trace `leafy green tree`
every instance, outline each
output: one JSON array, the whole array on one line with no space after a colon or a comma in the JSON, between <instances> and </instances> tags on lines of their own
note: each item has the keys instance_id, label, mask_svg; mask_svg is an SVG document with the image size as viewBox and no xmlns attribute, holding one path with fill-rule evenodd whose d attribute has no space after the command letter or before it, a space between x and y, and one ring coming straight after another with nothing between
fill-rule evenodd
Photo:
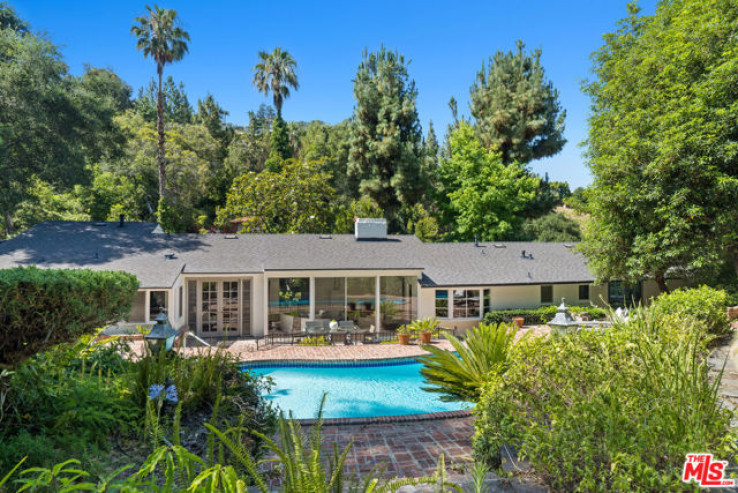
<instances>
[{"instance_id":1,"label":"leafy green tree","mask_svg":"<svg viewBox=\"0 0 738 493\"><path fill-rule=\"evenodd\" d=\"M352 190L358 189L358 184L350 180L347 175L347 169L349 150L349 121L344 121L334 126L320 121L314 121L307 125L301 137L299 158L310 161L322 161L323 169L331 174L332 179L331 184L336 190L339 196L347 198L352 196Z\"/></svg>"},{"instance_id":2,"label":"leafy green tree","mask_svg":"<svg viewBox=\"0 0 738 493\"><path fill-rule=\"evenodd\" d=\"M354 93L356 104L350 128L350 148L348 166L348 177L358 182L360 192L376 201L385 212L392 229L401 230L403 225L400 219L400 210L403 205L411 206L418 202L425 189L421 170L422 148L421 142L422 136L416 108L417 93L414 82L409 78L405 58L397 52L392 52L383 47L377 52L369 53L365 51L354 82Z\"/></svg>"},{"instance_id":3,"label":"leafy green tree","mask_svg":"<svg viewBox=\"0 0 738 493\"><path fill-rule=\"evenodd\" d=\"M85 194L82 186L77 185L69 192L60 193L47 183L35 177L28 189L28 198L19 204L14 220L15 226L22 230L44 221L56 220L79 221L86 221L90 219L85 202Z\"/></svg>"},{"instance_id":4,"label":"leafy green tree","mask_svg":"<svg viewBox=\"0 0 738 493\"><path fill-rule=\"evenodd\" d=\"M0 4L0 29L10 29L15 31L19 34L25 34L29 32L30 28L27 22L26 22L18 16L14 8L3 0Z\"/></svg>"},{"instance_id":5,"label":"leafy green tree","mask_svg":"<svg viewBox=\"0 0 738 493\"><path fill-rule=\"evenodd\" d=\"M101 138L101 130L112 131L105 102L101 101L98 95L69 75L57 47L44 38L22 30L0 29L0 135L0 181L3 192L0 196L0 208L6 236L14 232L14 216L20 203L32 197L37 178L62 193L78 183L84 183L88 176L84 166L92 157L96 158L106 154L104 143L109 143L108 138Z\"/></svg>"},{"instance_id":6,"label":"leafy green tree","mask_svg":"<svg viewBox=\"0 0 738 493\"><path fill-rule=\"evenodd\" d=\"M735 143L738 139L738 53L734 49L734 27L738 21L738 5L717 0L677 0L659 3L655 15L641 16L634 4L629 4L629 15L620 22L617 30L605 36L605 43L593 56L593 69L596 79L585 84L584 89L592 100L586 155L595 181L587 194L587 211L591 214L582 248L599 280L616 278L635 281L652 276L663 291L667 291L666 274L677 268L682 275L703 276L719 268L723 252L732 252L738 269L738 236L735 225L738 221L738 148Z\"/></svg>"},{"instance_id":7,"label":"leafy green tree","mask_svg":"<svg viewBox=\"0 0 738 493\"><path fill-rule=\"evenodd\" d=\"M249 123L247 127L235 130L235 134L228 148L225 160L225 168L229 176L228 183L232 182L234 178L250 171L260 171L265 168L265 164L270 154L270 128L276 115L273 107L262 104L256 112L249 110Z\"/></svg>"},{"instance_id":8,"label":"leafy green tree","mask_svg":"<svg viewBox=\"0 0 738 493\"><path fill-rule=\"evenodd\" d=\"M277 172L266 170L260 173L249 172L236 178L228 194L225 206L218 210L218 224L224 226L235 220L240 222L239 232L284 233L320 233L328 231L333 223L335 191L329 184L330 176L320 170L320 164L293 160L286 160Z\"/></svg>"},{"instance_id":9,"label":"leafy green tree","mask_svg":"<svg viewBox=\"0 0 738 493\"><path fill-rule=\"evenodd\" d=\"M180 82L176 83L172 77L168 76L164 81L162 85L162 90L164 98L164 108L165 122L171 122L183 124L193 123L195 119L195 113L193 108L189 101L186 91L184 83ZM155 79L151 79L148 85L139 89L137 96L133 102L134 107L137 112L143 115L146 120L150 122L156 122L158 113L157 103L158 93L158 87Z\"/></svg>"},{"instance_id":10,"label":"leafy green tree","mask_svg":"<svg viewBox=\"0 0 738 493\"><path fill-rule=\"evenodd\" d=\"M297 62L288 51L284 50L280 47L275 47L271 53L263 51L258 53L260 61L253 69L254 73L253 83L259 91L263 93L267 96L271 93L277 114L277 119L281 119L281 112L283 103L290 95L290 88L299 89L299 84L296 73Z\"/></svg>"},{"instance_id":11,"label":"leafy green tree","mask_svg":"<svg viewBox=\"0 0 738 493\"><path fill-rule=\"evenodd\" d=\"M433 188L437 179L439 160L439 146L432 121L429 124L428 133L426 138L423 143L423 168L422 172L429 187Z\"/></svg>"},{"instance_id":12,"label":"leafy green tree","mask_svg":"<svg viewBox=\"0 0 738 493\"><path fill-rule=\"evenodd\" d=\"M164 68L166 64L181 60L188 51L189 34L179 26L179 22L176 11L171 9L163 9L155 5L154 7L146 6L147 13L134 19L135 23L130 30L137 37L137 50L142 51L145 57L150 57L156 62L158 80L157 99L157 130L158 136L157 159L159 186L159 199L165 198L166 166L164 118L164 94L162 90L162 81Z\"/></svg>"},{"instance_id":13,"label":"leafy green tree","mask_svg":"<svg viewBox=\"0 0 738 493\"><path fill-rule=\"evenodd\" d=\"M270 153L269 158L265 164L266 168L271 171L278 171L283 160L293 157L286 126L283 120L278 115L272 125L272 129L270 137Z\"/></svg>"},{"instance_id":14,"label":"leafy green tree","mask_svg":"<svg viewBox=\"0 0 738 493\"><path fill-rule=\"evenodd\" d=\"M406 230L409 234L413 234L423 241L428 242L438 241L440 238L440 231L437 219L429 214L422 204L417 204L405 213L408 217Z\"/></svg>"},{"instance_id":15,"label":"leafy green tree","mask_svg":"<svg viewBox=\"0 0 738 493\"><path fill-rule=\"evenodd\" d=\"M225 122L225 119L229 113L225 110L217 103L212 95L208 94L204 100L198 100L197 121L206 128L212 137L220 143L220 159L224 160L227 154L227 149L234 135L233 127Z\"/></svg>"},{"instance_id":16,"label":"leafy green tree","mask_svg":"<svg viewBox=\"0 0 738 493\"><path fill-rule=\"evenodd\" d=\"M570 189L567 182L550 181L547 172L541 182L533 198L526 207L524 214L525 218L535 219L551 213L557 207L563 205L565 199L571 195Z\"/></svg>"},{"instance_id":17,"label":"leafy green tree","mask_svg":"<svg viewBox=\"0 0 738 493\"><path fill-rule=\"evenodd\" d=\"M98 68L86 65L83 75L79 79L79 88L90 92L96 96L98 101L102 100L109 103L109 105L116 113L121 112L131 107L131 100L132 88L115 73L110 69Z\"/></svg>"},{"instance_id":18,"label":"leafy green tree","mask_svg":"<svg viewBox=\"0 0 738 493\"><path fill-rule=\"evenodd\" d=\"M376 202L366 196L352 201L346 206L339 205L336 209L334 227L332 231L338 234L350 234L354 233L355 220L358 218L384 218L384 212Z\"/></svg>"},{"instance_id":19,"label":"leafy green tree","mask_svg":"<svg viewBox=\"0 0 738 493\"><path fill-rule=\"evenodd\" d=\"M566 141L563 136L565 113L558 102L558 92L547 78L540 62L541 50L537 49L531 54L526 53L524 43L518 40L516 52L505 52L498 51L477 74L477 79L470 92L470 111L475 120L477 136L486 148L499 150L504 164L515 162L522 163L556 154L562 149Z\"/></svg>"},{"instance_id":20,"label":"leafy green tree","mask_svg":"<svg viewBox=\"0 0 738 493\"><path fill-rule=\"evenodd\" d=\"M535 219L528 219L523 225L523 235L527 240L546 242L578 242L581 238L581 229L578 223L561 213L555 212L550 213Z\"/></svg>"},{"instance_id":21,"label":"leafy green tree","mask_svg":"<svg viewBox=\"0 0 738 493\"><path fill-rule=\"evenodd\" d=\"M442 200L440 204L442 224L449 228L451 238L462 241L481 240L498 240L518 237L523 221L522 212L533 197L539 184L538 178L532 176L521 166L515 163L504 164L499 153L484 148L474 135L474 130L468 122L461 121L458 128L450 135L451 158L441 160L439 172L439 189Z\"/></svg>"},{"instance_id":22,"label":"leafy green tree","mask_svg":"<svg viewBox=\"0 0 738 493\"><path fill-rule=\"evenodd\" d=\"M201 214L214 219L216 206L222 205L229 178L220 155L220 145L203 125L183 125L171 123L167 130L169 177L167 181L167 203L163 205L176 212L175 221L170 223L171 231L184 231L194 224ZM114 215L114 211L121 210L134 220L151 220L158 207L156 129L153 123L147 121L139 113L128 111L115 119L128 136L127 143L121 158L102 160L95 169L95 184L90 208L93 216L100 219Z\"/></svg>"}]
</instances>

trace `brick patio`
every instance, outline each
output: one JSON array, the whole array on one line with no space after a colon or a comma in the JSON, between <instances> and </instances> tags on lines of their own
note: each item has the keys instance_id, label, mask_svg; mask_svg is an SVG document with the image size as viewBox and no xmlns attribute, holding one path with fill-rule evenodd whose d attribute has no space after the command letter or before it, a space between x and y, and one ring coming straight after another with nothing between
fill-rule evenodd
<instances>
[{"instance_id":1,"label":"brick patio","mask_svg":"<svg viewBox=\"0 0 738 493\"><path fill-rule=\"evenodd\" d=\"M251 338L231 341L225 341L220 344L220 348L234 355L241 361L288 360L361 360L403 358L419 356L426 353L417 342L413 342L409 345L391 344L369 344L347 345L317 346L283 345L261 346L257 348L256 341ZM535 337L548 334L551 329L547 327L529 326L518 331L518 338L529 331ZM445 349L453 349L449 342L445 340L434 340L432 345ZM203 350L201 347L187 347L186 354L191 355ZM132 347L140 349L142 341L132 341Z\"/></svg>"}]
</instances>

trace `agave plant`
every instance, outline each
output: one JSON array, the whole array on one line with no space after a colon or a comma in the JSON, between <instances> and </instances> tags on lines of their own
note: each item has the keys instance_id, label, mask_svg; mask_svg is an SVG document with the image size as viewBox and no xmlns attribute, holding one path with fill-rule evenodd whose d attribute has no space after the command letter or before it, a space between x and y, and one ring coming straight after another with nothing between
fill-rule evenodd
<instances>
[{"instance_id":1,"label":"agave plant","mask_svg":"<svg viewBox=\"0 0 738 493\"><path fill-rule=\"evenodd\" d=\"M416 359L424 365L421 374L432 387L426 387L425 390L442 394L440 398L444 401L460 401L475 402L480 395L480 390L486 382L490 373L504 371L509 350L515 340L516 328L508 324L486 324L482 323L466 332L465 343L449 333L445 335L454 348L453 352L428 345L421 346L429 353Z\"/></svg>"}]
</instances>

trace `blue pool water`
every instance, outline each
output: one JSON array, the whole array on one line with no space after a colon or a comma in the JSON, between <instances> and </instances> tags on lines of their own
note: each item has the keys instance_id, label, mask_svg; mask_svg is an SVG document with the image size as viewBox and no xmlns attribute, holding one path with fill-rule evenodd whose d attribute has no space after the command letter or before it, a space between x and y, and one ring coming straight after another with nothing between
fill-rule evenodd
<instances>
[{"instance_id":1,"label":"blue pool water","mask_svg":"<svg viewBox=\"0 0 738 493\"><path fill-rule=\"evenodd\" d=\"M440 401L437 394L424 391L425 382L419 372L423 364L412 361L402 361L398 363L372 366L309 366L305 367L280 365L254 367L252 371L272 378L274 382L272 391L264 397L286 412L291 411L296 419L315 419L322 395L327 392L324 414L324 418L344 418L405 415L466 409L463 403L448 403Z\"/></svg>"}]
</instances>

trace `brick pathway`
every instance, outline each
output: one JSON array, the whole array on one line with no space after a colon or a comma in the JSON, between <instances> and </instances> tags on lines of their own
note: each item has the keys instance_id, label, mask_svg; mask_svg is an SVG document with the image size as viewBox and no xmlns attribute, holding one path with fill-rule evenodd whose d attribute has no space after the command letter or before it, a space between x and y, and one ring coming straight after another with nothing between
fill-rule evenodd
<instances>
[{"instance_id":1,"label":"brick pathway","mask_svg":"<svg viewBox=\"0 0 738 493\"><path fill-rule=\"evenodd\" d=\"M436 470L439 455L444 454L447 470L450 476L458 476L471 461L472 453L471 438L474 432L472 417L392 424L377 424L323 427L323 437L327 453L335 441L341 450L353 439L354 443L346 463L346 471L351 475L359 474L364 475L376 467L384 467L384 476L419 477L433 474Z\"/></svg>"}]
</instances>

